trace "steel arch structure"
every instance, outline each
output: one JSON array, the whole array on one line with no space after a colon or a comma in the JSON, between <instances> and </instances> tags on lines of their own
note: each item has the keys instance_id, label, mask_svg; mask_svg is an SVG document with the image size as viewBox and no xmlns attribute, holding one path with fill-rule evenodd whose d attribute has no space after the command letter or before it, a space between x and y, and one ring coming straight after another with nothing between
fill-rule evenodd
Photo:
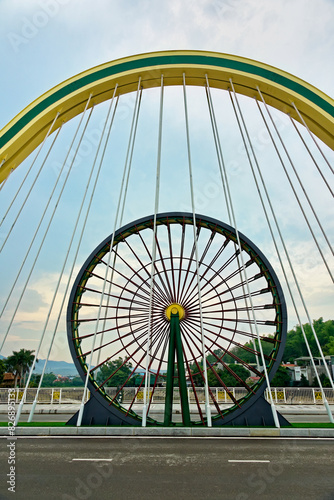
<instances>
[{"instance_id":1,"label":"steel arch structure","mask_svg":"<svg viewBox=\"0 0 334 500\"><path fill-rule=\"evenodd\" d=\"M182 72L187 71L187 85L205 86L205 75L207 75L213 87L226 90L230 85L229 79L232 78L237 92L250 97L257 96L258 85L269 105L291 115L295 120L301 121L292 104L293 101L303 115L308 126L323 142L334 149L334 100L316 88L296 77L274 67L245 58L219 53L200 51L174 51L143 54L114 61L93 68L71 78L51 89L27 107L0 131L0 182L6 178L11 170L15 168L40 144L58 112L59 116L53 127L53 132L63 123L74 117L83 111L88 98L92 94L90 106L110 99L117 82L119 95L134 91L140 76L143 88L159 87L161 74L163 74L165 85L182 85Z\"/></svg>"}]
</instances>

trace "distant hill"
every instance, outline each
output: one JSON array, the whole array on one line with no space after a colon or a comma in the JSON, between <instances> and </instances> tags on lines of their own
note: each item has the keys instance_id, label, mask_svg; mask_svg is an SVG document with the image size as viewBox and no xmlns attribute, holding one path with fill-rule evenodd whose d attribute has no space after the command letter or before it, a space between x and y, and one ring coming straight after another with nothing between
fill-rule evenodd
<instances>
[{"instance_id":1,"label":"distant hill","mask_svg":"<svg viewBox=\"0 0 334 500\"><path fill-rule=\"evenodd\" d=\"M54 373L55 375L70 376L79 376L74 364L63 361L55 361L49 360L46 369L46 373ZM38 374L42 372L45 360L39 360L35 368L34 373Z\"/></svg>"},{"instance_id":2,"label":"distant hill","mask_svg":"<svg viewBox=\"0 0 334 500\"><path fill-rule=\"evenodd\" d=\"M63 361L57 361L49 360L46 369L46 373L54 373L55 375L70 376L79 376L74 364ZM41 373L44 365L45 360L41 359L35 365L34 373L39 374ZM0 359L5 359L5 357L0 354Z\"/></svg>"}]
</instances>

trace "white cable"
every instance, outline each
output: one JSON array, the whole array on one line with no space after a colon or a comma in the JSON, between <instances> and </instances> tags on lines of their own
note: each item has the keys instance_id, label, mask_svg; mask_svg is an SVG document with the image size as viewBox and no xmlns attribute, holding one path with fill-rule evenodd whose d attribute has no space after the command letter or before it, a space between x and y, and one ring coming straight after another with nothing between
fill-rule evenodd
<instances>
[{"instance_id":1,"label":"white cable","mask_svg":"<svg viewBox=\"0 0 334 500\"><path fill-rule=\"evenodd\" d=\"M77 245L71 268L63 296L62 301L50 343L48 352L44 364L33 404L29 415L28 422L31 422L33 417L44 375L51 351L62 313L69 286L70 285L74 269L81 243L92 201L95 191L101 168L113 121L114 113L110 124L105 143L105 145L95 179L89 203L87 208L80 235ZM79 211L77 217L72 237L69 245L68 250L61 273L57 288L54 297L55 298L65 267L72 244L75 232L76 232L88 191L88 187L90 183L95 167L107 124L118 85L116 84L114 92L108 111L94 159L91 171ZM44 335L48 322L49 318L48 316L43 333ZM30 373L31 376L33 368L32 366ZM50 308L50 313L53 306L53 303ZM36 357L38 356L38 352L36 352ZM28 380L27 387L29 382Z\"/></svg>"},{"instance_id":2,"label":"white cable","mask_svg":"<svg viewBox=\"0 0 334 500\"><path fill-rule=\"evenodd\" d=\"M330 164L322 150L316 140L313 134L310 130L304 119L299 111L296 106L294 102L291 102L294 108L302 122L309 134L311 138L315 144L320 153L323 157L328 166L333 174L334 174L334 170Z\"/></svg>"},{"instance_id":3,"label":"white cable","mask_svg":"<svg viewBox=\"0 0 334 500\"><path fill-rule=\"evenodd\" d=\"M118 226L122 227L125 206L128 188L130 173L132 165L132 160L134 148L135 140L138 122L141 100L142 94L142 90L140 87L141 79L139 79L139 83L136 96L135 107L134 106L135 112L133 118L130 135L130 139L127 152L125 164L128 165L128 170L125 185L125 189L124 193L120 219ZM112 288L113 281L117 255L115 251L112 264L111 275L107 295L107 301L105 310L108 311L110 300L110 296ZM97 357L97 365L100 363L101 349L99 349ZM104 333L102 333L100 343L100 347L102 346L104 337ZM106 318L104 318L102 329L104 331L106 323Z\"/></svg>"},{"instance_id":4,"label":"white cable","mask_svg":"<svg viewBox=\"0 0 334 500\"><path fill-rule=\"evenodd\" d=\"M228 200L224 178L222 168L222 163L225 163L219 136L215 113L214 109L208 77L209 76L205 75L206 79L206 92L211 123L212 128L213 132L216 151L220 175L223 188L225 202L227 208L229 224L232 226L232 222L231 213ZM247 300L247 296L243 280L241 278L242 286L242 290L244 297L245 304L247 313L247 317L249 322L250 331L252 335L252 342L255 353L257 348L253 334L253 329L252 324L250 319L250 315L249 306ZM258 356L254 353L258 371L260 371L260 366ZM241 269L241 267L239 255L237 255L238 268ZM234 243L235 250L237 250L237 245L238 244ZM241 270L239 275L242 277Z\"/></svg>"},{"instance_id":5,"label":"white cable","mask_svg":"<svg viewBox=\"0 0 334 500\"><path fill-rule=\"evenodd\" d=\"M27 259L30 253L30 251L37 235L45 215L48 207L50 203L60 177L58 177L54 186L51 194L49 197L47 204L41 217L38 225L33 236L25 255L21 265L17 273L11 288L7 296L3 306L0 314L0 318L1 318L11 297L14 290L19 277L21 273ZM63 122L58 129L53 141L50 148L52 148L58 137L63 125ZM47 154L42 165L43 166L48 156Z\"/></svg>"},{"instance_id":6,"label":"white cable","mask_svg":"<svg viewBox=\"0 0 334 500\"><path fill-rule=\"evenodd\" d=\"M316 333L315 331L307 308L297 279L295 274L291 263L290 266L294 277L295 283L303 305L306 314L313 334L316 341L317 346L325 366L326 371L327 371L328 376L334 391L334 383L330 374L327 363L325 361L324 355ZM268 132L274 144L274 142L273 137L267 125L265 119L264 121L267 127ZM260 111L263 119L264 119L262 112Z\"/></svg>"},{"instance_id":7,"label":"white cable","mask_svg":"<svg viewBox=\"0 0 334 500\"><path fill-rule=\"evenodd\" d=\"M199 271L198 246L196 232L196 218L195 211L194 192L193 185L192 166L190 144L190 139L188 117L185 74L183 73L183 85L184 105L186 129L187 147L188 160L189 178L191 199L193 222L193 230L195 251L196 267L196 273L198 293L200 321L201 337L202 348L203 364L205 395L205 403L207 422L208 427L212 426L211 410L209 396L209 392L207 368L206 357L204 334L202 306L201 301L201 293Z\"/></svg>"},{"instance_id":8,"label":"white cable","mask_svg":"<svg viewBox=\"0 0 334 500\"><path fill-rule=\"evenodd\" d=\"M38 346L35 353L34 358L29 374L27 382L25 387L23 396L16 414L15 426L18 422L21 414L27 391L30 381L37 359L46 331L47 327L60 285L67 261L74 237L79 219L81 214L79 213L71 238L67 251L63 265L58 280L51 303L49 309L41 336ZM88 119L83 131L76 153L77 153L80 144L86 130L87 125L89 120ZM92 168L89 178L88 183L90 182L93 170ZM91 115L94 108L92 106L89 118ZM80 209L81 210L84 202L84 198ZM88 187L87 185L86 189L87 191ZM86 191L84 196L85 198Z\"/></svg>"},{"instance_id":9,"label":"white cable","mask_svg":"<svg viewBox=\"0 0 334 500\"><path fill-rule=\"evenodd\" d=\"M114 223L114 228L110 243L110 249L108 256L103 283L99 306L92 343L91 352L87 369L82 399L77 419L76 426L81 426L88 385L88 381L93 360L94 351L98 328L99 322L101 318L102 303L104 298L106 286L108 271L109 270L115 235L118 223L124 186L126 177L128 182L127 170L128 166L128 160L130 152L130 146L132 139L134 142L135 137L132 138L135 122L135 118L137 110L138 96L139 96L141 81L141 76L138 83L136 103L134 109L127 153L123 174L119 198ZM127 189L126 185L125 189Z\"/></svg>"},{"instance_id":10,"label":"white cable","mask_svg":"<svg viewBox=\"0 0 334 500\"><path fill-rule=\"evenodd\" d=\"M241 245L238 231L236 225L236 221L234 213L234 209L232 209L233 219L237 237L242 262L244 269L244 273L246 284L248 294L251 306L253 319L258 342L260 351L261 358L263 365L263 370L265 375L273 417L276 427L279 428L280 426L275 405L272 396L270 382L266 365L261 341L258 328L253 302L250 291L249 283L246 269L244 264ZM236 111L232 97L229 90L229 93L239 128L245 147L249 163L252 164L251 160L244 136L239 118ZM233 84L232 79L229 79L234 96L238 106L238 101ZM245 131L248 138L248 133L247 129L244 124ZM242 118L240 107L238 107L241 118ZM226 182L228 183L227 176L225 172ZM232 202L230 198L231 207L232 206Z\"/></svg>"},{"instance_id":11,"label":"white cable","mask_svg":"<svg viewBox=\"0 0 334 500\"><path fill-rule=\"evenodd\" d=\"M12 200L7 210L0 223L0 228L17 197L25 181L37 159L46 141L50 134L55 122L58 118L60 113L58 112L51 125L43 141L38 149L36 154L31 165L26 174L20 186ZM38 172L22 205L20 210L14 221L0 250L2 250L21 212L39 175L41 171L42 167L41 166ZM44 165L44 161L42 165Z\"/></svg>"},{"instance_id":12,"label":"white cable","mask_svg":"<svg viewBox=\"0 0 334 500\"><path fill-rule=\"evenodd\" d=\"M139 114L141 102L142 94L142 89L138 89L138 92L135 106L137 110L136 114L134 116L134 121L132 125L131 135L133 136L131 143L131 147L130 152L128 149L127 157L128 165L128 169L124 192L123 201L120 219L120 226L122 225L126 200L129 181L130 174L132 165L132 161L134 148L137 129ZM139 87L142 80L139 78ZM130 142L129 145L130 147Z\"/></svg>"},{"instance_id":13,"label":"white cable","mask_svg":"<svg viewBox=\"0 0 334 500\"><path fill-rule=\"evenodd\" d=\"M271 121L282 146L286 154L290 164L297 178L305 196L315 217L327 243L333 255L334 253L333 249L321 224L310 201L305 189L296 170L291 158L283 141L266 103L260 90L257 85L257 89ZM309 221L303 208L294 186L284 163L281 156L275 143L273 143L276 151L280 160L282 166L301 211L315 243L331 278L334 283L334 278L326 259L320 247L316 237L313 231Z\"/></svg>"},{"instance_id":14,"label":"white cable","mask_svg":"<svg viewBox=\"0 0 334 500\"><path fill-rule=\"evenodd\" d=\"M31 276L39 255L43 245L55 213L57 209L60 199L66 184L71 170L83 136L82 135L76 150L62 187L53 211L47 227L36 255L28 276L13 314L9 325L3 340L0 347L0 353L2 349L6 339L10 330L18 309L22 299ZM59 178L64 167L67 159L80 126L84 115L86 111L90 101L92 94L91 93L88 100L84 111L77 129L73 140L67 154L60 173L58 177Z\"/></svg>"},{"instance_id":15,"label":"white cable","mask_svg":"<svg viewBox=\"0 0 334 500\"><path fill-rule=\"evenodd\" d=\"M326 400L325 395L316 367L309 343L305 333L297 307L289 282L285 269L272 228L262 196L258 188L261 202L269 228L281 267L289 293L303 336L311 361L322 395L324 404L331 422L333 422L333 416L328 405ZM273 218L285 253L298 290L300 290L290 257L284 241L282 233L275 214L264 180L260 167L257 161L255 161L259 175L271 212ZM255 99L262 118L267 127L267 123L261 109L258 104L257 100ZM257 181L253 168L252 170L253 176L257 185ZM268 127L267 128L269 134L273 142L272 135ZM310 329L314 329L312 325Z\"/></svg>"},{"instance_id":16,"label":"white cable","mask_svg":"<svg viewBox=\"0 0 334 500\"><path fill-rule=\"evenodd\" d=\"M316 160L307 144L298 128L293 118L289 115L290 120L298 135L307 151L318 171L323 180L331 194L334 198L334 193L329 184L323 173Z\"/></svg>"},{"instance_id":17,"label":"white cable","mask_svg":"<svg viewBox=\"0 0 334 500\"><path fill-rule=\"evenodd\" d=\"M152 329L152 307L154 283L154 269L156 258L156 232L157 228L156 221L157 214L159 207L160 185L161 156L162 136L163 105L164 87L163 74L161 76L161 86L160 105L159 122L158 145L157 159L156 180L155 196L154 215L152 242L152 255L150 275L150 283L149 306L148 328L146 346L146 361L145 374L144 395L142 417L142 426L146 428L147 412L147 395L150 385L149 368L150 352L150 348Z\"/></svg>"}]
</instances>

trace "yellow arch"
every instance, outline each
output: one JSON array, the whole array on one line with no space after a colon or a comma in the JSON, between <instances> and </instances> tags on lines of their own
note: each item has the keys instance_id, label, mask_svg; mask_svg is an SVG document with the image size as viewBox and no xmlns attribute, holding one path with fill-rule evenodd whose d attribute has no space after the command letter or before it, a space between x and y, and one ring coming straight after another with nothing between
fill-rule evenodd
<instances>
[{"instance_id":1,"label":"yellow arch","mask_svg":"<svg viewBox=\"0 0 334 500\"><path fill-rule=\"evenodd\" d=\"M321 140L334 150L334 100L313 86L290 74L265 64L241 57L213 52L197 51L165 51L137 55L117 60L94 67L67 80L48 91L30 104L0 131L0 183L8 176L11 170L17 167L43 140L57 113L59 114L52 131L58 129L62 122L66 122L82 112L91 93L90 107L110 98L117 83L119 95L134 91L141 76L143 88L158 87L163 73L165 85L182 85L182 74L185 73L187 85L205 86L205 74L213 87L226 90L229 86L229 79L232 78L236 92L247 96L259 98L257 87L258 85L268 104L300 120L291 103L294 102L308 126Z\"/></svg>"}]
</instances>

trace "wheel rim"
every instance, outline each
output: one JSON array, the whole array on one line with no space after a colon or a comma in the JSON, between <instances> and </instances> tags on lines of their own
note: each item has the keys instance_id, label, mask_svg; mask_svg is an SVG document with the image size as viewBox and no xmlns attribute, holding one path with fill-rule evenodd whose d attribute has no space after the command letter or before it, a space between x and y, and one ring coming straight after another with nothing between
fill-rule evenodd
<instances>
[{"instance_id":1,"label":"wheel rim","mask_svg":"<svg viewBox=\"0 0 334 500\"><path fill-rule=\"evenodd\" d=\"M95 360L90 370L89 387L93 395L129 414L138 416L135 410L135 400L143 386L146 354L146 338L149 310L149 269L151 258L148 243L152 237L153 215L124 226L115 233L111 263L115 257L114 272L111 265L107 279L113 283L110 293L105 294L103 307L106 312L101 319L97 333L98 341L94 348ZM233 228L214 219L197 215L197 239L199 247L199 264L206 357L211 359L206 370L224 390L232 402L232 406L224 410L214 390L210 390L211 403L216 411L213 420L230 419L254 402L265 391L265 379L263 371L248 363L241 362L251 375L260 377L255 384L244 383L241 395L237 396L220 381L219 370L223 367L239 384L241 380L227 361L229 354L235 362L241 359L230 351L235 346L252 352L252 348L242 345L256 337L247 313L251 306L245 303L245 296L236 247L236 235ZM201 408L201 389L197 388L194 379L204 379L201 361L198 291L196 287L194 250L192 227L192 215L179 213L157 215L157 256L155 267L152 309L152 331L149 368L153 398L159 383L166 378L170 312L178 308L185 315L179 320L187 381L197 409L192 425L206 424ZM284 297L276 275L262 252L247 238L239 233L254 305L258 325L265 338L264 343L272 347L270 354L265 356L269 378L273 376L281 360L286 334L286 311ZM73 287L68 308L68 335L71 353L80 374L84 379L88 370L85 361L92 351L93 326L96 319L97 299L100 295L106 263L112 237L108 236L94 251L86 261L78 275ZM106 389L116 374L104 380L98 379L99 368L118 357L127 358L132 364L132 372L127 380L139 373L140 383L132 401L120 404L117 399L126 385L119 386L111 397ZM162 424L160 418L150 418L148 422ZM253 349L253 353L260 361L260 352Z\"/></svg>"}]
</instances>

